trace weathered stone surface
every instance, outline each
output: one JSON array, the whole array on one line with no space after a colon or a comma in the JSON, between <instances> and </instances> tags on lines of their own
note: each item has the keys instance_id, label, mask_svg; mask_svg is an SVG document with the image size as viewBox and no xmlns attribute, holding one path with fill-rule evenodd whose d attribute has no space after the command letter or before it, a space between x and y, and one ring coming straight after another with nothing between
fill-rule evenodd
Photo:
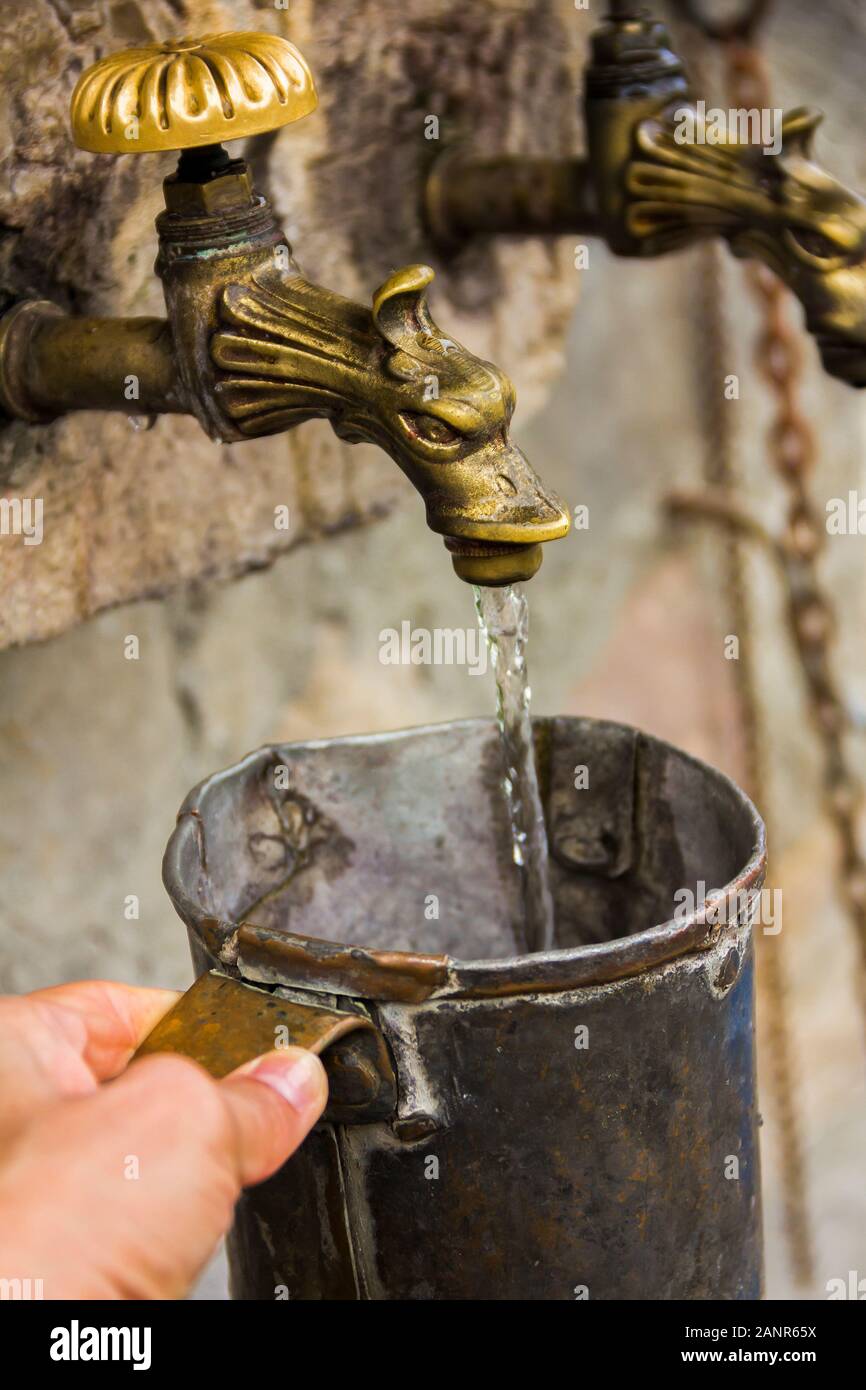
<instances>
[{"instance_id":1,"label":"weathered stone surface","mask_svg":"<svg viewBox=\"0 0 866 1390\"><path fill-rule=\"evenodd\" d=\"M73 148L67 123L70 94L81 68L116 47L187 33L263 28L283 33L302 49L317 77L320 111L275 135L246 143L259 186L274 199L307 276L364 301L395 266L430 260L440 269L432 298L438 320L481 355L500 362L516 379L523 412L537 403L561 359L561 343L579 281L564 247L498 245L466 252L447 267L439 264L420 221L420 190L429 161L441 144L425 138L425 117L438 115L443 140L449 131L487 148L565 150L579 138L573 90L589 23L568 0L481 0L469 6L459 0L345 0L331 7L296 0L286 9L239 0L217 5L191 0L181 12L171 3L32 3L21 7L7 2L0 13L0 298L36 294L81 312L103 314L163 313L161 289L152 271L162 178L173 169L174 155L94 156ZM126 419L90 414L35 429L17 423L0 430L0 469L13 479L10 495L44 499L44 541L27 547L20 536L0 536L0 646L48 637L107 606L138 597L163 594L184 580L230 576L263 565L296 543L379 516L411 492L393 464L372 447L344 445L319 421L286 436L225 447L209 442L190 418L162 418L151 432L133 433ZM289 506L290 529L275 530L274 507Z\"/></svg>"}]
</instances>

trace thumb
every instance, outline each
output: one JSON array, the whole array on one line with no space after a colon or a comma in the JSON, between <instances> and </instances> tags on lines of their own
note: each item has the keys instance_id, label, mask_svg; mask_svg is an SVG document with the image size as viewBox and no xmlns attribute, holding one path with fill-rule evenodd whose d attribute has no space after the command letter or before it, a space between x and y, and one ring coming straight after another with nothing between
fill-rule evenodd
<instances>
[{"instance_id":1,"label":"thumb","mask_svg":"<svg viewBox=\"0 0 866 1390\"><path fill-rule=\"evenodd\" d=\"M236 1136L239 1182L244 1186L260 1182L273 1173L300 1144L321 1115L327 1102L328 1086L325 1070L318 1056L304 1048L290 1047L275 1050L242 1065L219 1083L224 1102L227 1106Z\"/></svg>"}]
</instances>

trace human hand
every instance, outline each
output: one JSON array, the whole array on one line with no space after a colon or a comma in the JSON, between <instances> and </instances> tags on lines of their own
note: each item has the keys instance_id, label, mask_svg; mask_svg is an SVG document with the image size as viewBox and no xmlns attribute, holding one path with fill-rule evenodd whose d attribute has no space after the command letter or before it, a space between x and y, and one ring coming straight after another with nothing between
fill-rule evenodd
<instances>
[{"instance_id":1,"label":"human hand","mask_svg":"<svg viewBox=\"0 0 866 1390\"><path fill-rule=\"evenodd\" d=\"M195 1062L173 1055L153 1055L126 1066L136 1048L179 997L175 992L90 981L43 990L21 997L0 997L0 1279L40 1280L45 1299L143 1299L183 1297L231 1223L234 1206L242 1188L266 1179L294 1152L324 1110L328 1083L319 1058L300 1048L286 1048L264 1055L217 1083Z\"/></svg>"}]
</instances>

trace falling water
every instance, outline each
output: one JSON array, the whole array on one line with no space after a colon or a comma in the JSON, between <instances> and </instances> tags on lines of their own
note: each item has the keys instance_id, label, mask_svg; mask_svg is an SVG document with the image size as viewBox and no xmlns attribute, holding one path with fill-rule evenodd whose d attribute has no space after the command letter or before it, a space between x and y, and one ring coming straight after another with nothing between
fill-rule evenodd
<instances>
[{"instance_id":1,"label":"falling water","mask_svg":"<svg viewBox=\"0 0 866 1390\"><path fill-rule=\"evenodd\" d=\"M531 697L525 655L529 623L526 594L512 586L474 588L479 623L489 646L497 687L497 713L507 769L504 785L511 818L514 859L522 871L526 944L530 951L550 949L554 944L554 912L548 877L548 845L535 764L529 706Z\"/></svg>"}]
</instances>

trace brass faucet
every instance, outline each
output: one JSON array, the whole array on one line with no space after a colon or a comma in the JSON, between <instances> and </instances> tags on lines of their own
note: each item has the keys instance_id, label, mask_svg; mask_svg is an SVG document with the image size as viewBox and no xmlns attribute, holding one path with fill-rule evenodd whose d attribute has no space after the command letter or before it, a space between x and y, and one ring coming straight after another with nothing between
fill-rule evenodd
<instances>
[{"instance_id":1,"label":"brass faucet","mask_svg":"<svg viewBox=\"0 0 866 1390\"><path fill-rule=\"evenodd\" d=\"M303 56L283 38L250 32L186 39L111 54L83 72L73 93L71 119L76 144L93 152L181 151L177 171L164 181L165 210L157 219L159 250L156 267L164 288L168 319L72 317L48 301L19 301L0 320L0 411L36 425L77 409L120 410L132 415L192 413L211 437L228 443L288 430L313 417L326 417L342 440L376 443L395 460L425 500L429 528L444 536L457 574L468 582L496 585L529 578L542 562L540 544L566 534L570 519L561 502L546 490L508 433L516 396L509 378L439 330L425 299L434 271L420 264L396 270L374 294L370 309L304 279L267 200L255 192L246 161L230 157L220 143L269 131L308 114L318 104L313 78Z\"/></svg>"},{"instance_id":2,"label":"brass faucet","mask_svg":"<svg viewBox=\"0 0 866 1390\"><path fill-rule=\"evenodd\" d=\"M813 135L823 116L816 109L798 108L785 115L770 153L765 145L736 138L702 138L707 128L681 59L674 52L665 27L631 0L609 0L609 16L593 34L591 58L586 70L584 99L588 158L566 159L481 158L454 144L432 168L426 194L427 219L439 243L454 248L473 234L599 234L616 254L636 258L654 257L716 235L724 238L736 256L757 258L773 269L803 303L808 330L815 335L826 371L856 387L866 386L866 202L827 173L812 157Z\"/></svg>"}]
</instances>

